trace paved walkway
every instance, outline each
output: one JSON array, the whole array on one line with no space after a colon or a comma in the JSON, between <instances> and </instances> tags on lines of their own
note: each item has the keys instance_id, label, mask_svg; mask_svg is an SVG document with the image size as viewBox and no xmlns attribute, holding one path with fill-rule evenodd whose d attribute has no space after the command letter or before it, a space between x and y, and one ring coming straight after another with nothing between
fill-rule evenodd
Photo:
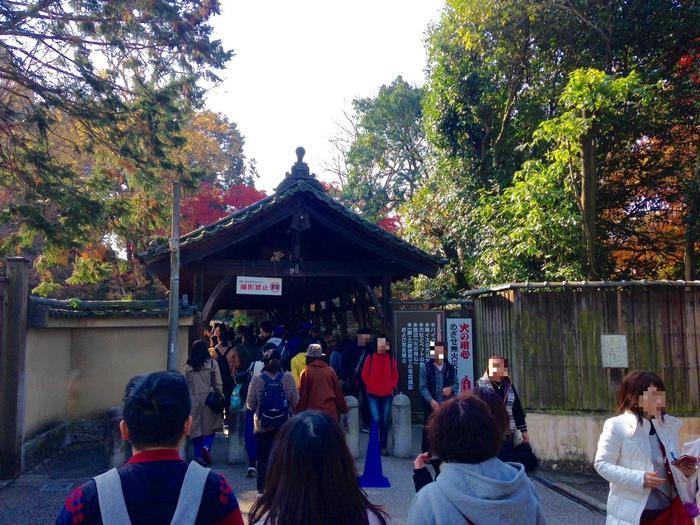
<instances>
[{"instance_id":1,"label":"paved walkway","mask_svg":"<svg viewBox=\"0 0 700 525\"><path fill-rule=\"evenodd\" d=\"M0 489L0 525L21 524L43 524L52 523L66 496L71 489L98 473L105 468L102 456L102 447L98 444L84 444L71 446L50 462L36 468ZM414 495L412 479L412 461L384 458L384 472L393 485L390 489L370 489L367 493L373 502L384 506L392 518L391 525L402 525L406 523L407 512ZM549 524L586 525L596 525L605 523L603 517L536 483L537 488L546 511ZM229 481L245 514L252 504L255 496L255 480L246 479L243 466L226 466L217 469L224 474ZM363 471L363 462L358 462L358 471Z\"/></svg>"}]
</instances>

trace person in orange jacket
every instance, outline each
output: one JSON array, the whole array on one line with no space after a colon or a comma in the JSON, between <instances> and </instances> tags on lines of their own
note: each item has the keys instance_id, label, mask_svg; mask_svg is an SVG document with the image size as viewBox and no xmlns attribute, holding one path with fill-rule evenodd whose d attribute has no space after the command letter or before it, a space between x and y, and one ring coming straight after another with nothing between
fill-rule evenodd
<instances>
[{"instance_id":1,"label":"person in orange jacket","mask_svg":"<svg viewBox=\"0 0 700 525\"><path fill-rule=\"evenodd\" d=\"M394 390L398 383L398 372L397 363L390 352L390 340L381 336L377 341L377 350L366 358L362 370L362 379L367 388L368 400L372 421L377 423L380 433L380 446L382 450L386 450L387 444L389 420L391 412L391 406Z\"/></svg>"}]
</instances>

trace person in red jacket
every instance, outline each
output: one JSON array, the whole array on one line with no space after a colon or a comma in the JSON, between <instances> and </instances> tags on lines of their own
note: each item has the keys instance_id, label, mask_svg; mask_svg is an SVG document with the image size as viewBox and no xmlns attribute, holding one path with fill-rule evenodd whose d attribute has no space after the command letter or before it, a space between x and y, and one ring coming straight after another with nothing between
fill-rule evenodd
<instances>
[{"instance_id":1,"label":"person in red jacket","mask_svg":"<svg viewBox=\"0 0 700 525\"><path fill-rule=\"evenodd\" d=\"M398 382L398 372L397 363L390 352L390 343L387 338L379 337L377 341L377 351L365 359L362 371L362 379L366 386L368 395L368 399L372 420L378 424L380 432L380 446L382 450L386 449L387 444L389 420L391 412L391 404L394 390Z\"/></svg>"}]
</instances>

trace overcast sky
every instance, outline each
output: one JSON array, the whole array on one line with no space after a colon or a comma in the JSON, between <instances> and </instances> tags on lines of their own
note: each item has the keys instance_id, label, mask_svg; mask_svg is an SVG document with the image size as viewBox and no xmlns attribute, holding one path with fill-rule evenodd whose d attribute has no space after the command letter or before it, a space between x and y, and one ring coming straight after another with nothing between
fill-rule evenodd
<instances>
[{"instance_id":1,"label":"overcast sky","mask_svg":"<svg viewBox=\"0 0 700 525\"><path fill-rule=\"evenodd\" d=\"M301 144L307 150L306 161L313 172L323 179L332 179L332 175L323 173L323 165L331 160L331 148L327 140L335 134L344 109L349 109L352 98L375 95L382 84L388 84L398 75L415 84L422 85L424 81L425 51L423 42L428 24L438 18L444 0L338 0L252 1L226 0L222 3L222 14L214 19L216 34L235 54L224 74L224 81L208 96L208 108L225 114L237 123L245 138L245 154L256 159L260 177L257 186L271 192L294 162L294 149Z\"/></svg>"}]
</instances>

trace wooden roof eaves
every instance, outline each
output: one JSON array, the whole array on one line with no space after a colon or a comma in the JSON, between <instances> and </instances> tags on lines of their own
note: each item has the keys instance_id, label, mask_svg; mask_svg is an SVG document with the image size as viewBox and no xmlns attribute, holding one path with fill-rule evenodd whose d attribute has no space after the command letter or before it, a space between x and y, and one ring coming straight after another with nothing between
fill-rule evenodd
<instances>
[{"instance_id":1,"label":"wooden roof eaves","mask_svg":"<svg viewBox=\"0 0 700 525\"><path fill-rule=\"evenodd\" d=\"M415 273L419 273L434 277L439 267L438 264L432 265L422 259L416 257L411 252L407 258L405 250L400 250L395 246L389 246L379 245L375 242L369 239L365 239L362 235L358 235L351 231L346 227L333 222L317 210L311 209L309 215L327 227L336 231L349 238L354 242L371 251L385 258L392 259L392 263L398 267L402 267L410 270L409 272L403 271L397 271L396 274Z\"/></svg>"},{"instance_id":2,"label":"wooden roof eaves","mask_svg":"<svg viewBox=\"0 0 700 525\"><path fill-rule=\"evenodd\" d=\"M410 260L409 268L431 277L435 275L442 264L442 260L424 251L365 219L311 184L301 180L280 192L265 198L250 206L221 219L209 225L201 227L181 237L180 246L181 250L185 251L218 235L228 230L232 230L286 200L292 196L301 192L309 194L346 218L353 222L376 238L385 242L395 249L410 253L410 257L400 257L405 261ZM158 260L167 258L169 254L167 243L160 243L149 247L147 251L139 255L140 260L148 265ZM384 249L380 254L385 255ZM183 262L187 259L183 257Z\"/></svg>"}]
</instances>

